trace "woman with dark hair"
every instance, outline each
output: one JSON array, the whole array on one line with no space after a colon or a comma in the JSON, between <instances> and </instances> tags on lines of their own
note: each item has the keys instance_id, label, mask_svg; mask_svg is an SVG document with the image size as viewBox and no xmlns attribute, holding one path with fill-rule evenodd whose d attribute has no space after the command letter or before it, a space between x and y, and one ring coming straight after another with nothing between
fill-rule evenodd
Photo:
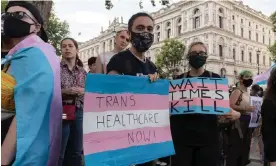
<instances>
[{"instance_id":1,"label":"woman with dark hair","mask_svg":"<svg viewBox=\"0 0 276 166\"><path fill-rule=\"evenodd\" d=\"M263 139L265 160L269 162L270 166L276 166L276 68L274 68L271 72L271 74L267 84L267 88L264 99L261 109L262 120L262 124L261 131ZM264 165L267 166L269 165Z\"/></svg>"},{"instance_id":2,"label":"woman with dark hair","mask_svg":"<svg viewBox=\"0 0 276 166\"><path fill-rule=\"evenodd\" d=\"M61 85L62 91L63 113L63 122L62 141L62 145L61 149L60 156L59 166L63 165L66 166L80 166L82 162L82 154L83 148L82 144L83 138L83 107L84 91L86 72L83 68L83 64L78 57L78 44L74 39L70 38L66 38L61 41L61 45L62 59L60 66L61 66Z\"/></svg>"},{"instance_id":3,"label":"woman with dark hair","mask_svg":"<svg viewBox=\"0 0 276 166\"><path fill-rule=\"evenodd\" d=\"M216 115L198 114L181 114L177 115L171 115L171 130L176 154L171 158L172 166L216 166L219 162L220 151L219 150L219 137L218 118ZM218 74L208 71L203 68L206 63L207 57L207 49L205 45L201 42L195 42L190 45L187 56L191 69L187 73L183 73L176 78L178 79L196 77L204 77L221 78ZM231 112L222 117L232 120L239 118L240 114L233 110L229 111Z\"/></svg>"}]
</instances>

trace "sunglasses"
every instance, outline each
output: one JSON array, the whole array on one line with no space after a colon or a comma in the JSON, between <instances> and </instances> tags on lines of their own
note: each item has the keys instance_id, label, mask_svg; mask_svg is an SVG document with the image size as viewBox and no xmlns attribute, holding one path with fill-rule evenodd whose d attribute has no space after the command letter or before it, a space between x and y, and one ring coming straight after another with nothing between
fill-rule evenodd
<instances>
[{"instance_id":1,"label":"sunglasses","mask_svg":"<svg viewBox=\"0 0 276 166\"><path fill-rule=\"evenodd\" d=\"M33 18L24 12L22 11L17 11L19 12L15 12L9 13L11 12L6 12L1 15L1 19L4 20L11 17L17 19L21 20L21 19L25 18L29 18L35 23L37 23Z\"/></svg>"},{"instance_id":2,"label":"sunglasses","mask_svg":"<svg viewBox=\"0 0 276 166\"><path fill-rule=\"evenodd\" d=\"M198 52L194 51L191 52L187 55L192 56L197 55L202 56L206 56L208 54L206 52L202 51Z\"/></svg>"}]
</instances>

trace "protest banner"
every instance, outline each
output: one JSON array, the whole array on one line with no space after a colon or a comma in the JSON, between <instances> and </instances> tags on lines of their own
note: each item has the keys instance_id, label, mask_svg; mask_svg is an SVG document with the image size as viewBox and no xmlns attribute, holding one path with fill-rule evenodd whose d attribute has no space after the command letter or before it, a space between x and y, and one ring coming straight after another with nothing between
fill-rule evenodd
<instances>
[{"instance_id":1,"label":"protest banner","mask_svg":"<svg viewBox=\"0 0 276 166\"><path fill-rule=\"evenodd\" d=\"M250 99L251 106L254 106L255 108L256 109L252 112L251 113L251 117L249 125L249 128L253 128L258 127L258 125L261 115L261 107L263 100L261 97L257 97L251 96Z\"/></svg>"},{"instance_id":2,"label":"protest banner","mask_svg":"<svg viewBox=\"0 0 276 166\"><path fill-rule=\"evenodd\" d=\"M229 99L229 95L228 80L225 78L212 78L195 77L191 78L186 78L175 80L170 81L170 88L169 92L170 102L170 111L172 115L179 114L192 114L196 113L203 114L214 114L219 115L224 114L230 111Z\"/></svg>"},{"instance_id":3,"label":"protest banner","mask_svg":"<svg viewBox=\"0 0 276 166\"><path fill-rule=\"evenodd\" d=\"M169 156L174 154L174 148L171 135L170 128L168 88L169 84L168 80L159 80L151 84L147 77L140 77L113 75L88 74L86 81L84 104L84 115L83 124L84 140L83 145L86 165L105 166L129 166L132 164L137 164L147 162L162 157Z\"/></svg>"}]
</instances>

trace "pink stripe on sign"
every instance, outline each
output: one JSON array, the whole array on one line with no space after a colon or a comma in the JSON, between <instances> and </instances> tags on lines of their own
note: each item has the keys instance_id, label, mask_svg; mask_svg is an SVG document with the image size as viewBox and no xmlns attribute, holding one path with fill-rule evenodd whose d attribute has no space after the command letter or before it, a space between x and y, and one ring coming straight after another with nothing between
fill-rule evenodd
<instances>
[{"instance_id":1,"label":"pink stripe on sign","mask_svg":"<svg viewBox=\"0 0 276 166\"><path fill-rule=\"evenodd\" d=\"M89 93L85 93L84 102L84 112L100 112L114 110L126 111L135 110L161 110L168 109L169 107L169 97L166 95L144 94L132 94L128 93L120 94L103 94Z\"/></svg>"},{"instance_id":2,"label":"pink stripe on sign","mask_svg":"<svg viewBox=\"0 0 276 166\"><path fill-rule=\"evenodd\" d=\"M192 101L189 102L189 106L195 106L193 105L200 106L201 106L201 99L203 100L203 106L214 106L214 103L215 99L206 98L202 99L203 98L193 98ZM216 107L224 107L228 108L230 104L229 105L229 100L216 100ZM177 100L179 101L175 106L174 104L174 107L183 106L187 106L187 102L181 102L185 100L186 99L179 99L181 100ZM172 103L176 103L178 101L176 100L172 101ZM190 100L192 99L188 99L186 100Z\"/></svg>"},{"instance_id":3,"label":"pink stripe on sign","mask_svg":"<svg viewBox=\"0 0 276 166\"><path fill-rule=\"evenodd\" d=\"M204 84L206 88L199 88L202 89L217 90L219 90L228 91L229 89L230 88L226 85L217 84L217 89L215 84ZM174 90L170 85L169 92L173 92L181 90L188 90L193 89L198 89L197 86L202 86L202 84L201 83L200 83L193 84L194 88L192 88L192 87L188 85L186 88L187 89L185 89L185 85L184 84L181 88L177 87Z\"/></svg>"},{"instance_id":4,"label":"pink stripe on sign","mask_svg":"<svg viewBox=\"0 0 276 166\"><path fill-rule=\"evenodd\" d=\"M151 127L132 130L116 131L101 132L97 132L86 134L83 135L83 140L84 153L85 155L90 154L106 151L119 149L126 148L133 146L145 145L150 144L164 142L173 140L172 139L170 130L170 126L166 126L168 127L156 127L158 128Z\"/></svg>"}]
</instances>

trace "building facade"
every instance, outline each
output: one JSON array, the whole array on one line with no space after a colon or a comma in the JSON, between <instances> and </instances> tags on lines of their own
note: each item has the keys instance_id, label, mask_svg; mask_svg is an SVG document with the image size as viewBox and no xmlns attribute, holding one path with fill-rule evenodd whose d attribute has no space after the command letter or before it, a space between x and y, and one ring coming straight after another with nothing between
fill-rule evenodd
<instances>
[{"instance_id":1,"label":"building facade","mask_svg":"<svg viewBox=\"0 0 276 166\"><path fill-rule=\"evenodd\" d=\"M161 49L164 40L170 38L175 38L182 42L187 46L196 41L201 41L206 44L208 51L208 57L206 69L227 77L230 84L236 83L238 73L245 69L252 71L255 75L264 72L271 64L270 52L268 51L267 47L275 42L275 34L272 30L273 25L268 17L244 4L240 1L181 1L151 14L155 21L154 34L154 43L150 49L146 54L153 62L156 61L157 56ZM107 30L102 32L100 36L89 41L80 46L80 50L81 58L86 62L89 56L96 56L100 53L112 49L114 42L114 33L111 28L122 25L127 26L119 22L117 17ZM185 72L188 68L187 61L183 57L183 66ZM90 54L84 54L90 52Z\"/></svg>"}]
</instances>

